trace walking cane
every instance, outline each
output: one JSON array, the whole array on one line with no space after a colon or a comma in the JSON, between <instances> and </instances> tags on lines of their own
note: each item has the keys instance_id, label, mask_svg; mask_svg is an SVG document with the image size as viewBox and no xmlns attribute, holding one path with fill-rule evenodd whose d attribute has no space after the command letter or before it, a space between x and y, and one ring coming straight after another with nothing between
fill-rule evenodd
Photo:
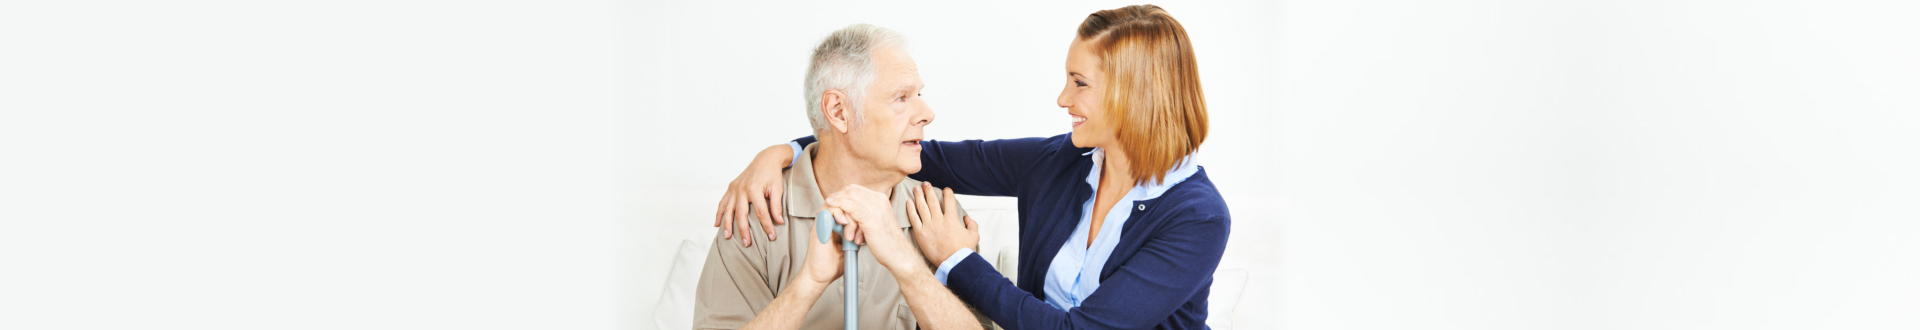
<instances>
[{"instance_id":1,"label":"walking cane","mask_svg":"<svg viewBox=\"0 0 1920 330\"><path fill-rule=\"evenodd\" d=\"M857 305L857 278L858 270L856 254L858 248L844 232L844 226L835 222L830 212L826 210L820 210L816 217L816 231L819 243L828 243L832 233L841 233L843 240L841 248L844 252L844 280L843 285L845 289L845 330L857 330Z\"/></svg>"}]
</instances>

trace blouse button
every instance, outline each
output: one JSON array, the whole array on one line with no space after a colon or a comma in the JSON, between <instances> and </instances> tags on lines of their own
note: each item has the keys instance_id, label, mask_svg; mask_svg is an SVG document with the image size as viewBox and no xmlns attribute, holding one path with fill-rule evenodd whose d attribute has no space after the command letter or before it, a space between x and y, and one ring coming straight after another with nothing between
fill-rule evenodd
<instances>
[{"instance_id":1,"label":"blouse button","mask_svg":"<svg viewBox=\"0 0 1920 330\"><path fill-rule=\"evenodd\" d=\"M1139 204L1137 208L1137 210L1144 211L1145 207L1145 205L1143 204Z\"/></svg>"}]
</instances>

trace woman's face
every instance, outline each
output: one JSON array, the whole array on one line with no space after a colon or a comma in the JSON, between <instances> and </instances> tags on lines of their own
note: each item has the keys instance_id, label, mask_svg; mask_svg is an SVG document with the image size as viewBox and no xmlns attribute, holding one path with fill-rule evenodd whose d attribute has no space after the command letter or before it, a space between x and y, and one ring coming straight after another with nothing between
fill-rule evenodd
<instances>
[{"instance_id":1,"label":"woman's face","mask_svg":"<svg viewBox=\"0 0 1920 330\"><path fill-rule=\"evenodd\" d=\"M1059 106L1066 109L1071 118L1072 132L1071 138L1074 145L1082 148L1099 147L1111 149L1117 135L1117 128L1110 126L1103 101L1107 86L1105 73L1101 71L1099 60L1093 51L1091 43L1084 40L1077 39L1071 44L1066 63L1066 82L1063 90L1057 100Z\"/></svg>"}]
</instances>

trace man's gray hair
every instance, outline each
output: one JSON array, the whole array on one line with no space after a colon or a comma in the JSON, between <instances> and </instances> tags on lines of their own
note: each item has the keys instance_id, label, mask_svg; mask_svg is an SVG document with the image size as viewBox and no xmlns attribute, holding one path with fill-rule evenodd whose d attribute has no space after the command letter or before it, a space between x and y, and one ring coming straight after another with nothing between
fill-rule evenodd
<instances>
[{"instance_id":1,"label":"man's gray hair","mask_svg":"<svg viewBox=\"0 0 1920 330\"><path fill-rule=\"evenodd\" d=\"M829 90L840 90L849 97L844 101L853 109L853 124L859 124L864 93L876 76L873 60L873 52L889 46L905 47L905 38L892 30L860 22L831 33L813 51L805 83L808 116L813 129L817 132L830 128L821 105L822 95Z\"/></svg>"}]
</instances>

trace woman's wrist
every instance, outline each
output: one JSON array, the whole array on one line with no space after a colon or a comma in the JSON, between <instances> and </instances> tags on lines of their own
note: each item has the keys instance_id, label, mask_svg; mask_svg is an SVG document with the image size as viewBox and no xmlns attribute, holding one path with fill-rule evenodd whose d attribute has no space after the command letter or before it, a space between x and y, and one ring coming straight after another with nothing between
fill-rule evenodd
<instances>
[{"instance_id":1,"label":"woman's wrist","mask_svg":"<svg viewBox=\"0 0 1920 330\"><path fill-rule=\"evenodd\" d=\"M757 164L770 165L777 166L777 168L782 168L791 167L794 154L791 147L785 144L771 146L762 150L756 157L754 161Z\"/></svg>"}]
</instances>

